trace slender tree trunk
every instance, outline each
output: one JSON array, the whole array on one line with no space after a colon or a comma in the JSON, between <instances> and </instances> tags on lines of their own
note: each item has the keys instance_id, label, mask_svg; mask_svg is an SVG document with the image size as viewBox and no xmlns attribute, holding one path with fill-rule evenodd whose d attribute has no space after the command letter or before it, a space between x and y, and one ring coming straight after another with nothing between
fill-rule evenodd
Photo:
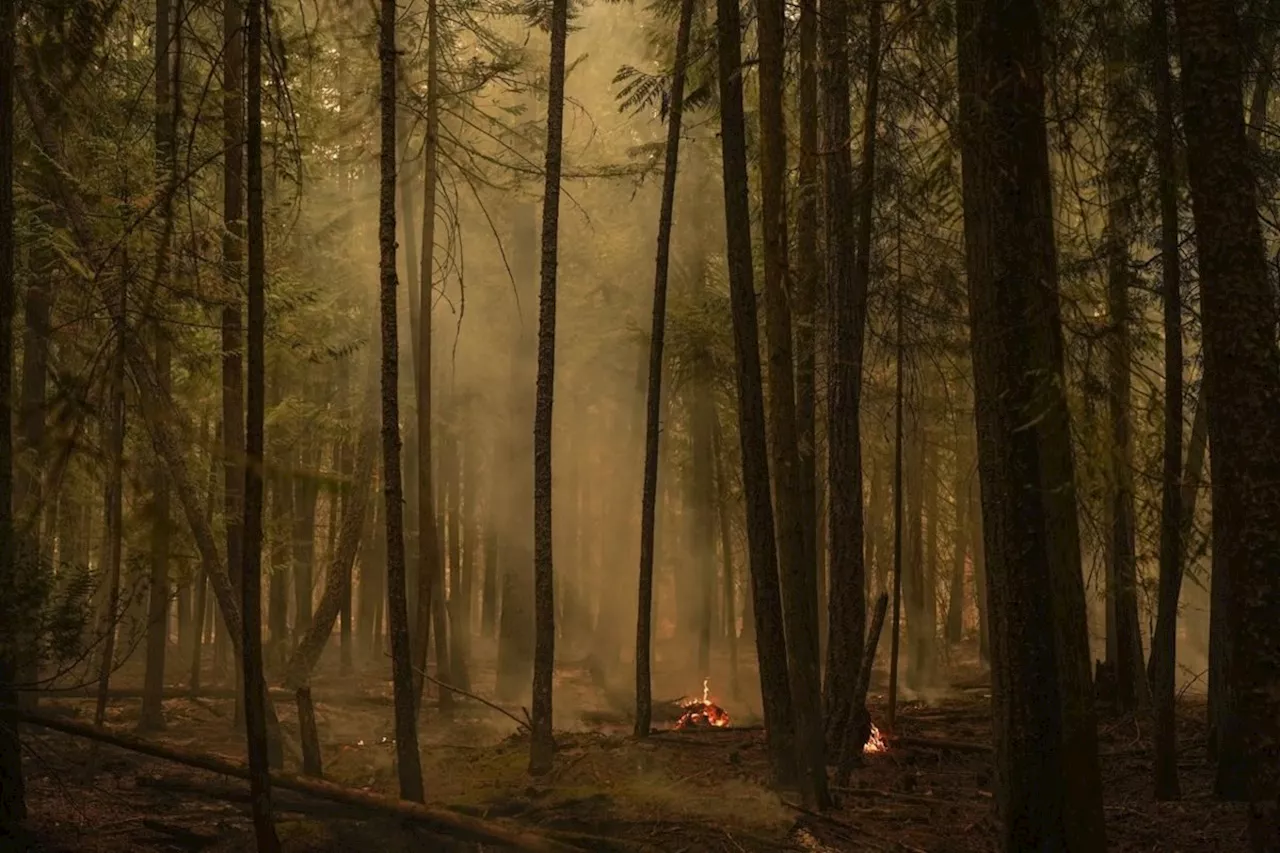
<instances>
[{"instance_id":1,"label":"slender tree trunk","mask_svg":"<svg viewBox=\"0 0 1280 853\"><path fill-rule=\"evenodd\" d=\"M461 564L461 543L460 538L462 486L460 481L461 469L458 447L458 425L456 421L444 424L441 437L441 457L443 502L448 551L448 596L446 601L447 621L449 628L449 673L452 684L462 689L471 689L465 662L461 656L462 641L459 635L459 610L464 607L463 576ZM448 399L453 419L460 415L456 393L451 392Z\"/></svg>"},{"instance_id":2,"label":"slender tree trunk","mask_svg":"<svg viewBox=\"0 0 1280 853\"><path fill-rule=\"evenodd\" d=\"M1114 615L1115 638L1109 639L1108 650L1113 650L1118 699L1122 707L1132 709L1146 702L1147 694L1138 610L1136 540L1131 415L1132 355L1129 289L1132 285L1130 249L1133 227L1132 209L1138 190L1128 173L1133 172L1125 142L1128 130L1123 124L1123 116L1132 113L1134 103L1124 29L1126 21L1122 3L1112 1L1107 6L1105 18L1108 22L1105 108L1111 150L1106 167L1107 215L1106 242L1107 266L1107 297L1110 328L1108 347L1110 437L1111 441L1111 530L1107 596Z\"/></svg>"},{"instance_id":3,"label":"slender tree trunk","mask_svg":"<svg viewBox=\"0 0 1280 853\"><path fill-rule=\"evenodd\" d=\"M825 588L822 565L818 558L817 532L818 493L816 467L816 310L818 283L823 271L818 238L819 216L822 189L819 183L818 46L819 23L818 0L802 0L799 11L798 152L798 185L796 193L796 268L793 298L795 307L797 479L799 525L802 531L801 566L812 566L815 577L815 602L819 641L818 662L827 648L826 635L828 619L823 609Z\"/></svg>"},{"instance_id":4,"label":"slender tree trunk","mask_svg":"<svg viewBox=\"0 0 1280 853\"><path fill-rule=\"evenodd\" d=\"M267 699L263 668L261 612L261 584L263 537L265 397L265 244L262 177L262 96L263 0L249 0L247 35L247 244L248 250L247 405L244 496L244 544L241 604L243 628L242 663L245 681L245 718L254 828L259 853L278 853L280 846L274 824L271 798L266 711Z\"/></svg>"},{"instance_id":5,"label":"slender tree trunk","mask_svg":"<svg viewBox=\"0 0 1280 853\"><path fill-rule=\"evenodd\" d=\"M379 214L382 449L383 453L383 481L387 559L387 609L392 658L397 764L401 799L417 802L425 802L417 734L415 694L408 621L401 467L401 441L399 432L397 295L395 194L396 186L396 0L381 0L379 21L380 97L380 201Z\"/></svg>"},{"instance_id":6,"label":"slender tree trunk","mask_svg":"<svg viewBox=\"0 0 1280 853\"><path fill-rule=\"evenodd\" d=\"M901 629L902 582L904 537L903 524L904 498L904 446L905 432L904 419L905 409L903 320L904 296L901 272L901 210L897 216L897 276L895 298L895 318L896 322L895 343L895 419L893 497L894 545L893 556L892 632L891 637L887 729L894 731L896 720Z\"/></svg>"},{"instance_id":7,"label":"slender tree trunk","mask_svg":"<svg viewBox=\"0 0 1280 853\"><path fill-rule=\"evenodd\" d=\"M310 630L313 614L312 599L315 582L315 522L319 491L320 444L308 437L303 439L301 472L295 477L293 488L292 542L293 548L292 560L295 610L294 636L300 638Z\"/></svg>"},{"instance_id":8,"label":"slender tree trunk","mask_svg":"<svg viewBox=\"0 0 1280 853\"><path fill-rule=\"evenodd\" d=\"M202 565L196 570L197 574L192 617L192 652L189 688L193 697L200 694L203 638L206 624L205 612L207 605L208 578L206 568ZM221 450L222 426L220 421L214 432L213 441L210 445L210 469L207 493L206 512L211 527L213 509L217 502L219 477L222 467Z\"/></svg>"},{"instance_id":9,"label":"slender tree trunk","mask_svg":"<svg viewBox=\"0 0 1280 853\"><path fill-rule=\"evenodd\" d=\"M497 504L497 476L494 472L496 450L490 457L484 477L484 484L486 491L483 542L484 563L483 570L481 613L481 632L484 637L491 638L495 636L498 608L499 542L497 534Z\"/></svg>"},{"instance_id":10,"label":"slender tree trunk","mask_svg":"<svg viewBox=\"0 0 1280 853\"><path fill-rule=\"evenodd\" d=\"M792 695L796 763L803 800L812 808L829 808L821 707L822 691L817 624L817 581L813 550L806 548L805 512L801 507L802 500L812 504L814 494L802 495L796 412L790 300L787 284L787 210L785 194L787 164L784 101L785 52L785 17L783 0L762 0L758 3L759 99L761 125L760 176L762 212L764 291L767 351L769 423L773 430L772 453L776 507L777 544L789 675Z\"/></svg>"},{"instance_id":11,"label":"slender tree trunk","mask_svg":"<svg viewBox=\"0 0 1280 853\"><path fill-rule=\"evenodd\" d=\"M644 738L649 735L652 716L652 680L651 673L655 516L659 454L659 435L662 404L662 380L670 249L684 94L694 0L681 0L665 156L661 204L659 212L655 275L646 400L646 424L642 500L637 633L635 665L636 683L636 705L635 736Z\"/></svg>"},{"instance_id":12,"label":"slender tree trunk","mask_svg":"<svg viewBox=\"0 0 1280 853\"><path fill-rule=\"evenodd\" d=\"M1160 534L1158 611L1151 652L1155 721L1154 783L1157 800L1179 799L1175 706L1177 626L1177 610L1183 573L1182 510L1183 374L1180 244L1174 118L1174 95L1170 69L1169 16L1165 0L1152 0L1150 12L1156 113L1156 158L1159 182L1164 313L1164 352L1165 388L1161 525Z\"/></svg>"},{"instance_id":13,"label":"slender tree trunk","mask_svg":"<svg viewBox=\"0 0 1280 853\"><path fill-rule=\"evenodd\" d=\"M269 642L265 646L266 659L271 661L273 668L283 662L289 647L288 604L290 595L291 555L291 531L289 522L292 509L293 490L281 463L285 457L282 441L273 440L270 446L276 461L272 462L269 478L264 470L264 482L270 481L270 521L266 541L269 546L268 601ZM272 409L279 405L282 394L282 387L277 374L272 376Z\"/></svg>"},{"instance_id":14,"label":"slender tree trunk","mask_svg":"<svg viewBox=\"0 0 1280 853\"><path fill-rule=\"evenodd\" d=\"M1208 687L1208 753L1216 759L1223 732L1222 723L1228 715L1228 687L1229 642L1226 609L1228 571L1223 562L1223 555L1230 549L1213 547L1211 564ZM1256 63L1257 75L1247 123L1246 135L1252 149L1260 152L1263 140L1262 134L1266 124L1275 36L1275 27L1269 27L1255 40L1249 39L1245 47L1252 54L1244 57L1246 67ZM1186 489L1184 493L1186 524L1184 528L1184 541L1189 542L1195 516L1195 507L1203 481L1205 450L1208 443L1208 422L1205 383L1202 379L1202 391L1193 421L1188 453ZM1212 488L1211 482L1211 504L1217 505ZM1215 525L1212 538L1215 543L1218 529Z\"/></svg>"},{"instance_id":15,"label":"slender tree trunk","mask_svg":"<svg viewBox=\"0 0 1280 853\"><path fill-rule=\"evenodd\" d=\"M128 254L123 250L120 277L116 290L112 322L117 343L112 360L109 404L104 428L108 461L104 499L104 522L101 565L105 567L107 582L105 604L100 615L100 631L102 642L95 713L95 725L102 726L105 719L110 675L114 667L115 649L120 611L119 605L123 549L123 458L126 428L125 389L125 345L129 267Z\"/></svg>"},{"instance_id":16,"label":"slender tree trunk","mask_svg":"<svg viewBox=\"0 0 1280 853\"><path fill-rule=\"evenodd\" d=\"M925 521L924 534L923 586L921 646L921 684L932 685L936 682L937 637L938 550L939 525L938 520L940 453L936 441L926 433L924 437L926 451L921 473L924 479L924 495L923 508Z\"/></svg>"},{"instance_id":17,"label":"slender tree trunk","mask_svg":"<svg viewBox=\"0 0 1280 853\"><path fill-rule=\"evenodd\" d=\"M239 595L242 564L242 490L244 483L243 455L245 446L245 422L242 353L241 291L244 235L243 208L244 119L243 44L244 0L223 0L224 49L223 62L223 139L224 149L222 271L225 301L221 314L223 455L224 465L224 510L226 545L226 563L232 589ZM235 681L238 692L243 682L240 659L237 655ZM240 722L244 697L238 694L236 705L236 724Z\"/></svg>"},{"instance_id":18,"label":"slender tree trunk","mask_svg":"<svg viewBox=\"0 0 1280 853\"><path fill-rule=\"evenodd\" d=\"M178 1L174 23L170 22L170 0L156 0L155 49L155 189L161 198L160 225L156 252L154 288L169 286L175 193L177 188L176 138L181 87L179 56L170 57L170 42L177 44L182 22L182 3ZM152 474L153 502L144 692L138 726L139 730L162 730L165 725L162 706L165 660L169 629L169 572L170 500L168 479L163 462L156 458ZM157 381L168 394L171 383L171 343L166 330L157 322L154 326Z\"/></svg>"},{"instance_id":19,"label":"slender tree trunk","mask_svg":"<svg viewBox=\"0 0 1280 853\"><path fill-rule=\"evenodd\" d=\"M1280 585L1280 422L1280 349L1277 345L1277 311L1267 275L1265 249L1258 216L1256 178L1248 152L1243 113L1239 29L1235 6L1222 0L1177 0L1174 9L1179 24L1188 170L1200 270L1205 380L1213 506L1215 573L1226 570L1221 578L1226 668L1215 791L1224 799L1250 800L1255 849L1275 849L1280 760L1280 696L1275 689L1275 673L1280 670Z\"/></svg>"},{"instance_id":20,"label":"slender tree trunk","mask_svg":"<svg viewBox=\"0 0 1280 853\"><path fill-rule=\"evenodd\" d=\"M775 779L785 783L795 777L793 713L777 566L761 372L759 361L759 335L753 274L742 72L740 12L737 0L717 0L718 81L721 105L721 136L728 267L733 324L740 441L746 506L751 592L744 636L755 640L770 762Z\"/></svg>"},{"instance_id":21,"label":"slender tree trunk","mask_svg":"<svg viewBox=\"0 0 1280 853\"><path fill-rule=\"evenodd\" d=\"M854 707L855 685L861 661L866 622L866 566L864 562L861 435L859 425L864 331L869 277L874 204L873 179L875 167L882 7L880 0L868 2L869 34L866 95L863 120L863 153L857 202L858 220L856 243L850 218L844 213L855 200L851 161L848 148L850 79L848 0L834 0L825 10L824 29L826 149L828 153L826 184L827 244L832 310L828 428L829 534L831 541L831 559L826 697L828 754L838 758L861 710Z\"/></svg>"},{"instance_id":22,"label":"slender tree trunk","mask_svg":"<svg viewBox=\"0 0 1280 853\"><path fill-rule=\"evenodd\" d=\"M15 3L0 4L0 399L11 399L14 367L13 325L16 290L14 262L15 237L14 162L14 92L17 12ZM17 561L12 504L13 484L12 408L0 405L0 588L0 606L8 610L16 598L11 593L23 583ZM18 725L10 719L0 724L0 833L10 834L26 817L25 785ZM3 640L0 644L0 705L14 707L19 702L14 685L18 669L13 653L17 644L15 613L7 613L0 621Z\"/></svg>"},{"instance_id":23,"label":"slender tree trunk","mask_svg":"<svg viewBox=\"0 0 1280 853\"><path fill-rule=\"evenodd\" d=\"M555 363L558 232L562 149L566 48L568 24L568 0L552 0L550 15L550 49L545 176L542 217L536 397L534 423L534 544L535 642L532 690L530 774L539 775L550 772L554 750L552 731L552 702L555 632L552 508L552 442Z\"/></svg>"},{"instance_id":24,"label":"slender tree trunk","mask_svg":"<svg viewBox=\"0 0 1280 853\"><path fill-rule=\"evenodd\" d=\"M712 453L716 492L716 503L722 559L723 609L726 626L726 635L730 672L730 695L736 698L740 695L737 642L737 618L735 608L735 585L732 542L728 495L727 470L719 418L712 412Z\"/></svg>"},{"instance_id":25,"label":"slender tree trunk","mask_svg":"<svg viewBox=\"0 0 1280 853\"><path fill-rule=\"evenodd\" d=\"M967 428L962 428L962 433L957 436L954 471L953 502L955 507L952 561L946 627L946 641L954 646L962 641L964 614L964 576L968 552L968 483L971 451L966 442Z\"/></svg>"},{"instance_id":26,"label":"slender tree trunk","mask_svg":"<svg viewBox=\"0 0 1280 853\"><path fill-rule=\"evenodd\" d=\"M415 710L421 705L425 681L421 676L426 672L435 594L443 595L443 570L440 539L436 513L432 447L432 373L435 217L438 170L437 156L439 123L438 110L438 15L436 0L428 0L427 12L428 30L427 110L424 154L423 215L421 233L421 267L418 274L418 334L414 344L414 373L417 402L417 472L419 548L417 610L415 619L413 691ZM437 631L437 677L447 683L451 682L447 655L438 650L446 648L447 638ZM442 690L441 703L446 706L451 700L451 694Z\"/></svg>"},{"instance_id":27,"label":"slender tree trunk","mask_svg":"<svg viewBox=\"0 0 1280 853\"><path fill-rule=\"evenodd\" d=\"M1044 24L1041 5L994 0L962 0L957 14L963 200L984 533L987 546L995 747L1002 850L1096 851L1106 849L1092 692L1069 422L1063 375L1063 349L1045 112Z\"/></svg>"},{"instance_id":28,"label":"slender tree trunk","mask_svg":"<svg viewBox=\"0 0 1280 853\"><path fill-rule=\"evenodd\" d=\"M462 502L460 524L461 561L460 566L461 581L458 592L458 603L453 612L455 622L453 674L463 689L470 689L470 666L475 580L479 567L477 559L478 530L477 525L477 503L479 495L476 452L477 443L474 437L474 428L477 422L474 402L469 402L465 410L465 421L467 428L462 444L461 456Z\"/></svg>"}]
</instances>

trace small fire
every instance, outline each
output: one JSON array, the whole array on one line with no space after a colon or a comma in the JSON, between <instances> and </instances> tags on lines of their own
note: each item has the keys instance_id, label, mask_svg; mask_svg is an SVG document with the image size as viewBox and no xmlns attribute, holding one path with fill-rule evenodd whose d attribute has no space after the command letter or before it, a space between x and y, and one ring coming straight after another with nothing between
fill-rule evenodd
<instances>
[{"instance_id":1,"label":"small fire","mask_svg":"<svg viewBox=\"0 0 1280 853\"><path fill-rule=\"evenodd\" d=\"M709 698L709 678L704 678L702 699L690 699L683 702L681 706L683 713L675 725L676 729L694 728L708 726L716 728L728 727L730 720L728 713Z\"/></svg>"},{"instance_id":2,"label":"small fire","mask_svg":"<svg viewBox=\"0 0 1280 853\"><path fill-rule=\"evenodd\" d=\"M864 753L882 753L888 751L888 744L877 727L871 723L869 737L864 747Z\"/></svg>"}]
</instances>

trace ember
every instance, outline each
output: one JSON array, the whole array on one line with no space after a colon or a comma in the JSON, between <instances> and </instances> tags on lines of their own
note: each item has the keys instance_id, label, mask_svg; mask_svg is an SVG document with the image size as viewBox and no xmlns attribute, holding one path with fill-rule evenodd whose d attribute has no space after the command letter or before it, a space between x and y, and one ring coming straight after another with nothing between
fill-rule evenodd
<instances>
[{"instance_id":1,"label":"ember","mask_svg":"<svg viewBox=\"0 0 1280 853\"><path fill-rule=\"evenodd\" d=\"M888 751L888 744L874 724L871 724L870 735L864 747L864 753L882 753Z\"/></svg>"},{"instance_id":2,"label":"ember","mask_svg":"<svg viewBox=\"0 0 1280 853\"><path fill-rule=\"evenodd\" d=\"M681 704L683 713L676 723L675 728L679 729L708 727L719 728L728 727L730 720L728 713L709 699L709 679L704 679L702 699L689 699Z\"/></svg>"}]
</instances>

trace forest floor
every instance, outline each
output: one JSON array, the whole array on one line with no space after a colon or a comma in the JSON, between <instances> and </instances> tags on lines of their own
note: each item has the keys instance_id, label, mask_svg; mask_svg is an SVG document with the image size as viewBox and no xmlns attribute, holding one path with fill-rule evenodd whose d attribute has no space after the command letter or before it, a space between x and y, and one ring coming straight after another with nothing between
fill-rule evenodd
<instances>
[{"instance_id":1,"label":"forest floor","mask_svg":"<svg viewBox=\"0 0 1280 853\"><path fill-rule=\"evenodd\" d=\"M508 718L468 699L458 700L447 718L432 702L420 730L427 800L476 817L509 819L527 828L595 836L583 849L653 850L680 853L877 850L940 853L976 853L995 849L994 812L989 693L971 660L943 668L948 686L899 705L896 736L885 753L869 754L834 811L822 817L799 809L796 796L767 789L764 735L750 699L717 698L733 718L725 730L671 731L669 722L643 742L630 736L630 723L615 714L585 667L564 662L557 671L557 759L552 773L537 780L527 775L527 739ZM31 838L0 840L0 849L46 853L109 851L244 851L254 849L246 784L203 771L28 726L24 730ZM1179 707L1182 801L1157 804L1151 793L1149 724L1144 719L1101 712L1099 733L1110 851L1214 852L1244 845L1245 817L1240 807L1216 803L1210 796L1212 774L1204 752L1203 700L1187 695ZM390 684L383 672L341 677L329 661L312 681L327 781L395 796ZM288 853L362 850L375 845L383 853L413 850L493 851L495 846L452 842L386 819L289 792L275 792L279 831ZM243 736L232 724L233 700L177 698L165 701L166 730L153 738L175 749L243 761ZM93 700L61 697L42 700L42 712L92 720ZM141 709L138 699L117 699L108 708L108 728L132 732ZM298 767L296 715L292 703L276 702L286 740L286 768ZM884 722L884 675L878 672L871 698L873 719ZM492 665L472 672L476 693L491 696ZM112 686L141 686L126 669ZM743 684L751 683L755 667L742 666Z\"/></svg>"}]
</instances>

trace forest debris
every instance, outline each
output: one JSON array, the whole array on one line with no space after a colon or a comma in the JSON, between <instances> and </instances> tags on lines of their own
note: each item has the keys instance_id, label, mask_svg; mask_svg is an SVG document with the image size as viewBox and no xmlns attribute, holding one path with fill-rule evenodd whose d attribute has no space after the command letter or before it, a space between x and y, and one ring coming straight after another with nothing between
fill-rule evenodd
<instances>
[{"instance_id":1,"label":"forest debris","mask_svg":"<svg viewBox=\"0 0 1280 853\"><path fill-rule=\"evenodd\" d=\"M504 845L530 853L583 853L581 848L555 840L549 836L494 821L470 817L445 809L391 798L322 781L273 772L270 777L272 786L313 796L422 824L439 833L479 842ZM186 752L132 736L97 729L90 725L10 708L5 710L7 715L19 722L110 745L211 772L246 780L250 772L246 766L212 756Z\"/></svg>"},{"instance_id":2,"label":"forest debris","mask_svg":"<svg viewBox=\"0 0 1280 853\"><path fill-rule=\"evenodd\" d=\"M973 742L906 736L890 736L888 739L891 747L904 746L958 752L978 754L991 754L994 750L993 745Z\"/></svg>"}]
</instances>

